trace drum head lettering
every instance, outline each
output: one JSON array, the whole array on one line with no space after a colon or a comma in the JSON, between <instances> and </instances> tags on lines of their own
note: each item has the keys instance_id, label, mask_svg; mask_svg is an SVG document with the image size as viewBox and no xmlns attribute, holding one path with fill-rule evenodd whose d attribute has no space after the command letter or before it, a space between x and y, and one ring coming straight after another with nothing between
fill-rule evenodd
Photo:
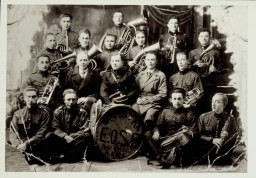
<instances>
[{"instance_id":1,"label":"drum head lettering","mask_svg":"<svg viewBox=\"0 0 256 178\"><path fill-rule=\"evenodd\" d=\"M128 107L124 106L120 106L116 107L109 108L105 113L103 113L97 124L96 129L95 138L96 136L96 143L99 149L108 159L116 161L117 160L122 160L127 159L134 155L140 148L142 144L143 138L143 128L144 122L137 113L132 109Z\"/></svg>"}]
</instances>

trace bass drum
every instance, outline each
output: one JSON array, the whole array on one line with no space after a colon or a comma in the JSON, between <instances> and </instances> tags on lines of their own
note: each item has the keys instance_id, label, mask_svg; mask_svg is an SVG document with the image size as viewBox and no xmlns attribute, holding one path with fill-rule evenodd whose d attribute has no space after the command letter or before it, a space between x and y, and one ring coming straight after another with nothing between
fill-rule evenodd
<instances>
[{"instance_id":1,"label":"bass drum","mask_svg":"<svg viewBox=\"0 0 256 178\"><path fill-rule=\"evenodd\" d=\"M95 143L99 149L105 156L107 158L114 161L123 160L127 159L131 157L139 150L142 145L143 141L143 133L144 123L139 114L128 106L124 105L109 105L102 108L95 125L92 129L91 127L93 137Z\"/></svg>"}]
</instances>

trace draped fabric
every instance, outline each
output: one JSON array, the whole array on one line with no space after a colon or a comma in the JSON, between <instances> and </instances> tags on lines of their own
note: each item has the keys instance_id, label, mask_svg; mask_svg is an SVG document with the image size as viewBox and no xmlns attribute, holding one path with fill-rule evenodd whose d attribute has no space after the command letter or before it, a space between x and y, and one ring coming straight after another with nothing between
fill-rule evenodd
<instances>
[{"instance_id":1,"label":"draped fabric","mask_svg":"<svg viewBox=\"0 0 256 178\"><path fill-rule=\"evenodd\" d=\"M150 17L152 17L155 21L161 25L165 26L167 23L168 18L175 15L179 18L180 25L186 24L192 20L192 9L184 10L174 10L161 8L153 5L149 6L150 5L145 5L145 9L149 12Z\"/></svg>"}]
</instances>

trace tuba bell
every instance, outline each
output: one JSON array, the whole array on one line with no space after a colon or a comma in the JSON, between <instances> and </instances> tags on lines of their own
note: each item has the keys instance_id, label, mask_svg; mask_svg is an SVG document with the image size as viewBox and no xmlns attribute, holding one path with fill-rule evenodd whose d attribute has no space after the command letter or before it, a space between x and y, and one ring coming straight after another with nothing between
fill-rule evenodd
<instances>
[{"instance_id":1,"label":"tuba bell","mask_svg":"<svg viewBox=\"0 0 256 178\"><path fill-rule=\"evenodd\" d=\"M136 75L140 72L144 70L145 70L146 67L145 62L146 53L149 52L159 51L161 48L161 46L159 42L158 42L154 44L145 48L140 51L139 52L135 57L132 62L131 67L130 65L131 69L131 72L135 75Z\"/></svg>"},{"instance_id":2,"label":"tuba bell","mask_svg":"<svg viewBox=\"0 0 256 178\"><path fill-rule=\"evenodd\" d=\"M89 57L90 58L92 58L98 54L103 52L101 48L95 44L94 44L91 49L89 49L88 53L87 53ZM96 70L97 64L97 63L94 59L90 59L91 64L92 66L93 71L95 68Z\"/></svg>"},{"instance_id":3,"label":"tuba bell","mask_svg":"<svg viewBox=\"0 0 256 178\"><path fill-rule=\"evenodd\" d=\"M198 60L195 64L192 65L197 66L196 71L201 77L206 77L213 72L216 72L217 70L214 65L214 61L215 63L213 56L209 54L209 50L210 51L215 48L220 49L221 47L221 45L217 39L213 39L210 45L203 51ZM198 66L199 64L200 66L200 67Z\"/></svg>"},{"instance_id":4,"label":"tuba bell","mask_svg":"<svg viewBox=\"0 0 256 178\"><path fill-rule=\"evenodd\" d=\"M70 64L69 63L68 59L75 57L77 54L77 52L75 51L69 55L57 60L53 61L51 64L52 68L57 71L62 70L64 70L68 68Z\"/></svg>"}]
</instances>

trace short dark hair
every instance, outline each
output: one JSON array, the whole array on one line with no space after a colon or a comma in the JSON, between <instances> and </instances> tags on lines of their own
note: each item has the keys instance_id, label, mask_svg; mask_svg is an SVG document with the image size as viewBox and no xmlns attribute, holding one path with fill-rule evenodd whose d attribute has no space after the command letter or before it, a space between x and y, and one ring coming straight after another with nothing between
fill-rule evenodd
<instances>
[{"instance_id":1,"label":"short dark hair","mask_svg":"<svg viewBox=\"0 0 256 178\"><path fill-rule=\"evenodd\" d=\"M37 55L36 61L38 64L39 58L44 57L48 58L49 62L50 61L50 57L46 54L45 53L41 53L38 57Z\"/></svg>"},{"instance_id":2,"label":"short dark hair","mask_svg":"<svg viewBox=\"0 0 256 178\"><path fill-rule=\"evenodd\" d=\"M104 42L105 42L106 37L109 36L116 38L114 39L117 40L117 36L113 34L107 33L105 37Z\"/></svg>"},{"instance_id":3,"label":"short dark hair","mask_svg":"<svg viewBox=\"0 0 256 178\"><path fill-rule=\"evenodd\" d=\"M112 18L113 18L115 13L121 13L123 18L124 18L124 15L122 11L116 11L112 14Z\"/></svg>"},{"instance_id":4,"label":"short dark hair","mask_svg":"<svg viewBox=\"0 0 256 178\"><path fill-rule=\"evenodd\" d=\"M184 89L180 88L174 88L170 93L170 97L172 97L172 94L175 93L181 93L184 99L186 94L186 93Z\"/></svg>"},{"instance_id":5,"label":"short dark hair","mask_svg":"<svg viewBox=\"0 0 256 178\"><path fill-rule=\"evenodd\" d=\"M68 89L64 90L63 94L63 98L64 98L66 94L76 94L77 95L76 91L75 90L70 88L71 89Z\"/></svg>"},{"instance_id":6,"label":"short dark hair","mask_svg":"<svg viewBox=\"0 0 256 178\"><path fill-rule=\"evenodd\" d=\"M120 55L122 61L125 62L125 58L124 54L120 53L117 51L113 52L109 55L112 56L110 57Z\"/></svg>"},{"instance_id":7,"label":"short dark hair","mask_svg":"<svg viewBox=\"0 0 256 178\"><path fill-rule=\"evenodd\" d=\"M177 20L179 24L179 17L176 15L172 15L174 16L170 16L168 19L167 23L170 23L168 22L172 19L177 19Z\"/></svg>"},{"instance_id":8,"label":"short dark hair","mask_svg":"<svg viewBox=\"0 0 256 178\"><path fill-rule=\"evenodd\" d=\"M24 88L23 92L24 96L26 92L31 91L35 91L37 96L39 95L39 93L38 89L34 88L36 87L30 86L28 86Z\"/></svg>"},{"instance_id":9,"label":"short dark hair","mask_svg":"<svg viewBox=\"0 0 256 178\"><path fill-rule=\"evenodd\" d=\"M81 34L84 33L89 35L89 37L91 37L91 33L89 29L81 29L79 32L79 38Z\"/></svg>"},{"instance_id":10,"label":"short dark hair","mask_svg":"<svg viewBox=\"0 0 256 178\"><path fill-rule=\"evenodd\" d=\"M210 37L211 33L209 29L204 27L200 28L198 31L198 35L202 32L208 32Z\"/></svg>"},{"instance_id":11,"label":"short dark hair","mask_svg":"<svg viewBox=\"0 0 256 178\"><path fill-rule=\"evenodd\" d=\"M157 57L158 59L157 53L152 51L148 52L146 52L146 56L148 54L153 54L156 58L156 60L158 60Z\"/></svg>"},{"instance_id":12,"label":"short dark hair","mask_svg":"<svg viewBox=\"0 0 256 178\"><path fill-rule=\"evenodd\" d=\"M46 40L48 36L54 36L55 38L55 34L53 33L46 33L44 36L45 41Z\"/></svg>"},{"instance_id":13,"label":"short dark hair","mask_svg":"<svg viewBox=\"0 0 256 178\"><path fill-rule=\"evenodd\" d=\"M62 13L60 16L60 20L65 17L69 17L71 21L73 18L73 16L71 14L67 13Z\"/></svg>"},{"instance_id":14,"label":"short dark hair","mask_svg":"<svg viewBox=\"0 0 256 178\"><path fill-rule=\"evenodd\" d=\"M186 56L187 61L188 59L187 52L185 51L180 51L176 53L176 59L178 55L182 55Z\"/></svg>"}]
</instances>

